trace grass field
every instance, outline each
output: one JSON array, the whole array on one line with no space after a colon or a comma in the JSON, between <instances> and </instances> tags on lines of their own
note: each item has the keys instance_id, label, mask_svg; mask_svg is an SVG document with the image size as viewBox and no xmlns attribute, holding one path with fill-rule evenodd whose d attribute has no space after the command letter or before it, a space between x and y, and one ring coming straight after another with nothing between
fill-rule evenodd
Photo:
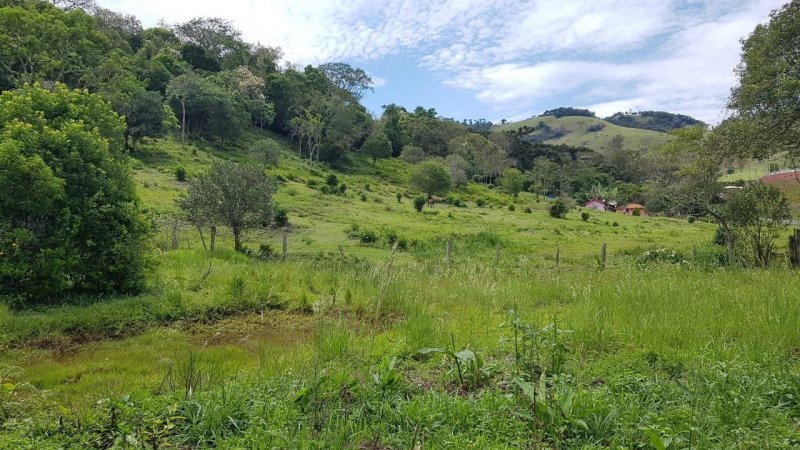
<instances>
[{"instance_id":1,"label":"grass field","mask_svg":"<svg viewBox=\"0 0 800 450\"><path fill-rule=\"evenodd\" d=\"M515 130L526 125L532 128L543 122L553 129L562 128L567 131L566 135L559 138L545 141L554 144L564 144L572 146L582 146L590 148L601 153L608 148L609 142L618 134L622 135L624 139L623 144L625 149L634 150L652 149L667 142L669 137L666 133L618 126L599 118L576 116L568 116L557 118L553 116L540 116L520 121L496 126L495 130ZM587 131L588 127L598 124L605 125L601 130L593 132ZM540 132L533 132L534 136Z\"/></svg>"},{"instance_id":2,"label":"grass field","mask_svg":"<svg viewBox=\"0 0 800 450\"><path fill-rule=\"evenodd\" d=\"M133 164L141 195L157 227L153 246L157 263L148 292L131 298L79 299L63 306L20 311L0 307L0 448L616 448L791 448L800 445L800 308L797 275L780 263L766 271L719 266L721 250L710 243L715 227L709 223L654 217L639 218L592 211L587 222L575 210L562 220L550 218L545 201L525 192L518 199L474 184L451 194L467 206L458 207L442 202L420 213L413 210L406 184L409 166L393 159L374 164L356 157L349 169L335 173L347 187L344 194L324 194L319 190L330 170L298 160L282 140L266 134L249 136L239 147L224 151L167 140L144 145ZM259 164L262 156L247 149L258 139L283 150L280 164L265 169L278 180L275 201L289 210L289 228L248 232L244 244L257 253L263 243L280 253L282 233L288 233L289 256L260 259L233 252L231 236L223 229L214 256L203 249L198 231L180 221L174 202L186 185L175 180L175 168L184 167L190 179L220 157ZM171 223L181 222L179 250L169 247ZM600 270L600 246L607 244L606 271ZM444 253L448 239L453 249L449 261Z\"/></svg>"}]
</instances>

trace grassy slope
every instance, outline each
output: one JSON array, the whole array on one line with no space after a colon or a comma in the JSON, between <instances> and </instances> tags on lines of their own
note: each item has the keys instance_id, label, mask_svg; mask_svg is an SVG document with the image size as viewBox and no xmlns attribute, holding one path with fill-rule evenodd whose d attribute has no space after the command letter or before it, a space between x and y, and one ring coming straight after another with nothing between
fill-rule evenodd
<instances>
[{"instance_id":1,"label":"grassy slope","mask_svg":"<svg viewBox=\"0 0 800 450\"><path fill-rule=\"evenodd\" d=\"M497 126L493 129L500 130L515 130L523 126L535 127L540 121L544 122L553 129L562 128L566 129L570 133L560 138L547 141L547 143L564 144L575 146L584 146L600 152L606 149L610 140L619 133L624 137L624 145L626 149L632 150L651 149L668 141L668 135L655 131L621 127L601 119L597 118L574 116L569 116L558 118L551 116L543 116ZM602 130L595 132L587 132L585 128L598 123L602 123L606 125Z\"/></svg>"},{"instance_id":2,"label":"grassy slope","mask_svg":"<svg viewBox=\"0 0 800 450\"><path fill-rule=\"evenodd\" d=\"M645 249L663 247L705 254L713 225L660 218L639 218L596 212L584 223L575 211L562 221L546 215L546 203L524 193L509 212L507 195L473 185L454 193L468 202L465 209L441 204L421 214L412 209L405 183L409 167L397 160L379 161L376 167L358 157L350 171L336 173L348 186L347 196L325 195L308 186L310 180L322 183L328 170L299 161L285 142L268 134L252 135L225 153L201 146L196 151L169 140L146 146L138 153L135 174L144 202L157 219L156 252L160 263L152 290L142 295L25 312L0 309L0 361L22 366L27 372L17 378L54 393L43 398L32 396L28 412L41 426L55 429L62 406L68 422L107 423L108 410L95 401L131 393L130 418L120 410L118 421L198 405L205 413L191 423L175 417L167 442L212 442L221 447L248 447L259 441L266 447L356 447L374 442L394 448L422 438L426 448L516 448L536 442L543 446L645 446L644 427L701 446L764 448L786 442L782 436L797 434L795 403L783 402L784 395L800 396L796 351L800 344L800 308L794 275L781 270L749 272L667 264L640 269L634 262ZM279 185L276 201L290 210L289 261L256 261L230 251L230 237L224 229L209 278L198 284L209 263L196 231L182 225L180 250L167 250L175 199L186 186L173 180L175 167L185 167L190 178L218 158L259 160L245 149L257 139L283 149L281 165L267 169L270 174L295 178ZM516 416L517 401L509 397L514 347L499 338L511 336L507 313L517 309L521 319L540 328L553 320L573 331L565 350L569 375L556 385L575 390L576 416L587 422L588 432L566 421L567 433L555 433ZM445 360L412 358L415 348L447 345L451 338L479 352L493 368L493 381L471 393L454 394L455 373ZM397 355L401 395L379 393L368 381L378 362ZM63 445L68 434L34 432L22 426L0 432L0 446L35 446L28 436ZM195 396L186 396L179 386L193 357L206 380ZM293 400L304 387L322 386L320 408L307 413ZM281 230L249 232L244 243L253 249L266 242L279 249ZM377 233L379 241L368 246L346 237L345 230L354 224ZM392 271L385 269L391 251L384 238L390 230L408 242L409 249L395 253ZM599 243L609 243L609 271L597 272ZM453 262L444 263L444 239L454 238ZM228 398L248 397L248 402L220 401L218 386L224 383ZM232 417L246 417L251 426L225 427ZM554 269L555 249L560 248L561 270ZM502 244L499 265L494 265L496 242ZM554 354L543 348L541 357L548 361ZM477 198L487 199L487 207L476 207ZM694 394L687 397L676 379ZM158 424L163 415L146 419Z\"/></svg>"}]
</instances>

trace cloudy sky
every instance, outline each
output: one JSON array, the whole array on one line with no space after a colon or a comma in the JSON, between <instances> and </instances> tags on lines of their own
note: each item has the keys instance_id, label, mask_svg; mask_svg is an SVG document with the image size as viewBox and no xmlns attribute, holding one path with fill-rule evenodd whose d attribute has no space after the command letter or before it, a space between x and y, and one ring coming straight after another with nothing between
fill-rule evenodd
<instances>
[{"instance_id":1,"label":"cloudy sky","mask_svg":"<svg viewBox=\"0 0 800 450\"><path fill-rule=\"evenodd\" d=\"M733 71L739 60L740 40L768 17L770 11L781 6L785 0L261 0L190 1L168 0L98 0L102 7L137 15L146 27L160 22L175 23L199 16L230 18L248 41L282 47L289 62L304 65L340 60L366 69L375 79L375 92L364 98L368 108L379 115L383 104L396 103L411 108L419 105L436 108L440 115L461 119L514 120L526 118L558 106L588 107L602 116L625 110L663 110L688 114L715 124L724 116L723 102L735 80Z\"/></svg>"}]
</instances>

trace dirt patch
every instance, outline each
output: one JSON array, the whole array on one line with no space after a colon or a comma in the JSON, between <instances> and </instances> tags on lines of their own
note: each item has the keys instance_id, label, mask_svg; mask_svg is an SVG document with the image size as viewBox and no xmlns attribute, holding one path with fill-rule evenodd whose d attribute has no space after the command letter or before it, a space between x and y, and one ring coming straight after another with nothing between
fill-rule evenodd
<instances>
[{"instance_id":1,"label":"dirt patch","mask_svg":"<svg viewBox=\"0 0 800 450\"><path fill-rule=\"evenodd\" d=\"M306 342L310 339L314 326L315 320L313 316L274 311L261 313L223 319L209 324L193 323L183 327L182 331L190 335L190 340L199 346L234 345L241 345L251 341L272 343L280 345L293 345Z\"/></svg>"}]
</instances>

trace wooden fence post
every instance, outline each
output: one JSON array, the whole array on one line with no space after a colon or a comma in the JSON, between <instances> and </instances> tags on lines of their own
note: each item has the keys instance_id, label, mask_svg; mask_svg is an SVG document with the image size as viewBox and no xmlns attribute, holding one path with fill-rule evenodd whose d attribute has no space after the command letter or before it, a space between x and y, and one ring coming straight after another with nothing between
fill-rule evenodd
<instances>
[{"instance_id":1,"label":"wooden fence post","mask_svg":"<svg viewBox=\"0 0 800 450\"><path fill-rule=\"evenodd\" d=\"M800 229L795 229L793 235L789 237L789 250L790 266L793 268L800 268Z\"/></svg>"},{"instance_id":2,"label":"wooden fence post","mask_svg":"<svg viewBox=\"0 0 800 450\"><path fill-rule=\"evenodd\" d=\"M602 243L601 252L601 271L605 271L606 267L606 258L607 252L606 243Z\"/></svg>"},{"instance_id":3,"label":"wooden fence post","mask_svg":"<svg viewBox=\"0 0 800 450\"><path fill-rule=\"evenodd\" d=\"M173 250L175 250L179 248L178 234L178 225L177 221L173 223L172 234L171 246Z\"/></svg>"},{"instance_id":4,"label":"wooden fence post","mask_svg":"<svg viewBox=\"0 0 800 450\"><path fill-rule=\"evenodd\" d=\"M282 260L285 261L287 257L288 251L288 233L284 233L282 237Z\"/></svg>"},{"instance_id":5,"label":"wooden fence post","mask_svg":"<svg viewBox=\"0 0 800 450\"><path fill-rule=\"evenodd\" d=\"M451 260L452 244L452 240L448 238L446 245L446 262L449 264Z\"/></svg>"},{"instance_id":6,"label":"wooden fence post","mask_svg":"<svg viewBox=\"0 0 800 450\"><path fill-rule=\"evenodd\" d=\"M560 264L560 246L557 246L557 250L555 256L555 266L558 271Z\"/></svg>"}]
</instances>

